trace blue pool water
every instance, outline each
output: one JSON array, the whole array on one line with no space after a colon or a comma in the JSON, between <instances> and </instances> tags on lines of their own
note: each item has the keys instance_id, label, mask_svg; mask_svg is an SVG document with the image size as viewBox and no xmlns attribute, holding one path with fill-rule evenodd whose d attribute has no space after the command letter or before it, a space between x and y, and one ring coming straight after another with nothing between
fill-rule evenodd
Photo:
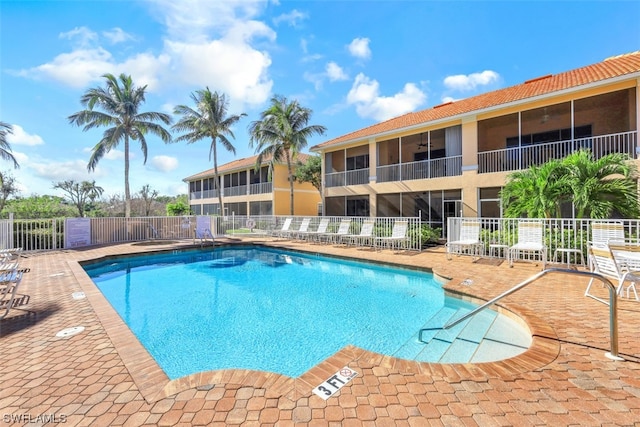
<instances>
[{"instance_id":1,"label":"blue pool water","mask_svg":"<svg viewBox=\"0 0 640 427\"><path fill-rule=\"evenodd\" d=\"M419 360L431 357L419 333L428 320L446 310L457 313L465 303L444 296L441 285L428 273L257 247L234 247L203 251L189 251L121 258L85 265L85 270L118 313L171 379L201 371L235 368L269 371L296 377L349 344L379 353ZM428 339L447 342L446 336L441 341L434 332Z\"/></svg>"}]
</instances>

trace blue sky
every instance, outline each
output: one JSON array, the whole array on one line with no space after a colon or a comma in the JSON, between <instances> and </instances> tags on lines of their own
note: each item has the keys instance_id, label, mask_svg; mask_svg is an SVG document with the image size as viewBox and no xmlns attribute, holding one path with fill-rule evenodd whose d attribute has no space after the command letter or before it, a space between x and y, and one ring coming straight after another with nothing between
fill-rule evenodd
<instances>
[{"instance_id":1,"label":"blue sky","mask_svg":"<svg viewBox=\"0 0 640 427\"><path fill-rule=\"evenodd\" d=\"M82 109L79 99L88 88L104 85L103 73L130 74L137 85L147 85L146 111L172 112L174 105L190 103L191 92L206 87L227 94L231 102L230 113L247 113L234 129L236 155L220 150L218 164L253 155L246 127L265 109L274 93L296 100L313 110L312 123L326 126L327 134L311 139L308 147L395 116L519 83L543 75L566 71L640 49L640 1L507 1L270 1L234 0L58 1L0 1L0 120L15 127L8 139L21 168L15 171L10 163L0 160L0 170L13 174L23 195L62 194L52 188L54 183L65 180L95 180L107 195L124 194L124 166L121 146L104 157L94 172L86 172L91 149L101 138L102 130L87 132L68 124L68 116ZM139 146L132 144L130 179L132 194L148 184L164 196L188 192L183 178L212 167L209 157L210 141L166 144L151 135L146 166Z\"/></svg>"}]
</instances>

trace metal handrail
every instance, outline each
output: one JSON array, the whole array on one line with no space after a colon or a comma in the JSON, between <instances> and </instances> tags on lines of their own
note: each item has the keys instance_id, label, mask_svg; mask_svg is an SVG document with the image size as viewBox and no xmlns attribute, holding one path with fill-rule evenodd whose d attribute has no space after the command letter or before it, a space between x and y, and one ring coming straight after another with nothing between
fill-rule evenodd
<instances>
[{"instance_id":1,"label":"metal handrail","mask_svg":"<svg viewBox=\"0 0 640 427\"><path fill-rule=\"evenodd\" d=\"M461 317L444 325L442 329L446 330L473 316L479 312L494 304L499 300L525 287L540 278L550 273L566 273L587 276L601 280L609 288L609 307L611 352L606 354L607 357L616 360L624 360L618 356L618 332L617 309L617 295L616 288L609 279L599 273L557 268L550 268L542 271L506 291Z\"/></svg>"}]
</instances>

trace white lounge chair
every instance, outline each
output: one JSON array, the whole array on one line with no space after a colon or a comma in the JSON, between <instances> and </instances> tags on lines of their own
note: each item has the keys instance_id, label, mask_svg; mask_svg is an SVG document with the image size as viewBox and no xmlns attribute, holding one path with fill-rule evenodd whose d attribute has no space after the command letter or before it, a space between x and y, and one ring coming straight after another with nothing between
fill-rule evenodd
<instances>
[{"instance_id":1,"label":"white lounge chair","mask_svg":"<svg viewBox=\"0 0 640 427\"><path fill-rule=\"evenodd\" d=\"M543 225L541 222L533 221L520 221L518 224L518 242L514 245L508 248L508 254L509 264L512 268L514 259L520 259L524 254L530 259L534 254L538 254L543 264L543 269L546 269L547 249L543 242Z\"/></svg>"},{"instance_id":2,"label":"white lounge chair","mask_svg":"<svg viewBox=\"0 0 640 427\"><path fill-rule=\"evenodd\" d=\"M380 246L385 246L389 247L394 248L397 243L399 249L401 244L401 243L407 241L408 221L398 220L394 222L392 230L391 236L377 237L374 238L374 245L376 248Z\"/></svg>"},{"instance_id":3,"label":"white lounge chair","mask_svg":"<svg viewBox=\"0 0 640 427\"><path fill-rule=\"evenodd\" d=\"M270 233L272 237L283 237L289 230L292 223L293 218L286 218L280 230L274 230Z\"/></svg>"},{"instance_id":4,"label":"white lounge chair","mask_svg":"<svg viewBox=\"0 0 640 427\"><path fill-rule=\"evenodd\" d=\"M194 231L194 242L199 239L201 244L202 245L206 243L208 238L209 239L213 245L214 241L214 240L213 236L211 232L208 228L206 229L200 229L196 228Z\"/></svg>"},{"instance_id":5,"label":"white lounge chair","mask_svg":"<svg viewBox=\"0 0 640 427\"><path fill-rule=\"evenodd\" d=\"M320 235L325 234L329 225L330 219L325 217L321 219L316 230L314 231L298 232L298 237L301 239L306 239L310 240L314 239Z\"/></svg>"},{"instance_id":6,"label":"white lounge chair","mask_svg":"<svg viewBox=\"0 0 640 427\"><path fill-rule=\"evenodd\" d=\"M359 234L346 234L340 236L340 243L345 243L347 246L352 244L355 245L361 245L372 240L375 221L367 219L362 222L361 228Z\"/></svg>"},{"instance_id":7,"label":"white lounge chair","mask_svg":"<svg viewBox=\"0 0 640 427\"><path fill-rule=\"evenodd\" d=\"M293 239L297 239L301 238L300 236L308 231L309 226L311 222L311 218L304 218L300 224L300 225L298 230L290 230L284 233L285 236L289 236Z\"/></svg>"},{"instance_id":8,"label":"white lounge chair","mask_svg":"<svg viewBox=\"0 0 640 427\"><path fill-rule=\"evenodd\" d=\"M348 234L351 226L351 220L348 218L343 218L340 223L338 229L335 233L330 232L322 234L318 234L318 240L325 240L329 243L336 243L340 241L341 237Z\"/></svg>"},{"instance_id":9,"label":"white lounge chair","mask_svg":"<svg viewBox=\"0 0 640 427\"><path fill-rule=\"evenodd\" d=\"M591 240L589 244L600 247L606 247L610 243L625 243L624 225L619 222L593 222L591 225ZM594 266L592 261L589 257L588 261L590 269L593 270Z\"/></svg>"},{"instance_id":10,"label":"white lounge chair","mask_svg":"<svg viewBox=\"0 0 640 427\"><path fill-rule=\"evenodd\" d=\"M479 256L482 245L479 235L480 235L480 222L475 220L463 220L460 224L459 231L459 235L457 239L446 243L447 253L447 259L451 260L454 253L459 255L465 253L470 250L473 257Z\"/></svg>"},{"instance_id":11,"label":"white lounge chair","mask_svg":"<svg viewBox=\"0 0 640 427\"><path fill-rule=\"evenodd\" d=\"M12 270L0 274L0 320L6 317L12 308L16 308L20 306L24 305L28 302L29 298L27 295L21 295L17 294L17 289L21 282L23 276L23 272L19 270Z\"/></svg>"},{"instance_id":12,"label":"white lounge chair","mask_svg":"<svg viewBox=\"0 0 640 427\"><path fill-rule=\"evenodd\" d=\"M624 284L627 280L630 284L626 289L626 297L630 296L632 290L636 300L638 300L638 296L635 284L640 281L640 271L630 271L624 262L621 263L614 255L613 247L592 245L589 249L590 258L593 262L594 272L601 274L617 282L617 291L618 295L623 295L625 291ZM593 278L589 283L585 291L585 296L591 297L608 305L608 302L593 295L589 292L593 283Z\"/></svg>"}]
</instances>

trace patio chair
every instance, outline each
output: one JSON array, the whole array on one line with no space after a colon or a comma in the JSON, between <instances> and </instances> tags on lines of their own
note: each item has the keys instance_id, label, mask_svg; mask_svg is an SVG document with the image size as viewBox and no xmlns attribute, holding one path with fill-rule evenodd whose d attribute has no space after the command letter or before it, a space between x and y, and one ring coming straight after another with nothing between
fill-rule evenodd
<instances>
[{"instance_id":1,"label":"patio chair","mask_svg":"<svg viewBox=\"0 0 640 427\"><path fill-rule=\"evenodd\" d=\"M0 262L8 262L19 258L22 251L22 250L21 246L17 248L11 248L1 249L0 252Z\"/></svg>"},{"instance_id":2,"label":"patio chair","mask_svg":"<svg viewBox=\"0 0 640 427\"><path fill-rule=\"evenodd\" d=\"M401 243L407 241L408 221L403 220L395 221L393 226L391 236L377 237L374 238L374 245L377 249L378 246L385 246L389 247L394 248L396 243L400 249Z\"/></svg>"},{"instance_id":3,"label":"patio chair","mask_svg":"<svg viewBox=\"0 0 640 427\"><path fill-rule=\"evenodd\" d=\"M293 218L286 218L280 230L272 230L270 234L272 237L276 237L283 236L289 231Z\"/></svg>"},{"instance_id":4,"label":"patio chair","mask_svg":"<svg viewBox=\"0 0 640 427\"><path fill-rule=\"evenodd\" d=\"M626 296L630 297L630 291L633 291L636 300L639 300L635 284L640 281L640 271L633 271L628 269L626 264L615 257L611 247L605 246L599 246L591 245L589 249L590 260L592 260L594 269L593 271L614 280L617 284L617 294L622 296L626 289ZM595 296L589 292L593 283L593 279L591 279L585 291L585 295L608 305L608 302ZM625 290L624 283L628 281L630 284Z\"/></svg>"},{"instance_id":5,"label":"patio chair","mask_svg":"<svg viewBox=\"0 0 640 427\"><path fill-rule=\"evenodd\" d=\"M541 222L527 221L520 221L518 224L518 241L516 244L509 247L507 252L509 261L509 266L513 268L513 263L514 259L521 259L522 255L526 255L530 258L533 254L538 254L543 264L543 269L546 269L547 249L543 242L543 225Z\"/></svg>"},{"instance_id":6,"label":"patio chair","mask_svg":"<svg viewBox=\"0 0 640 427\"><path fill-rule=\"evenodd\" d=\"M28 302L29 298L27 295L17 295L17 289L21 282L23 275L23 271L15 270L10 272L6 272L0 275L0 321L7 316L12 308L16 308L20 306L24 305Z\"/></svg>"},{"instance_id":7,"label":"patio chair","mask_svg":"<svg viewBox=\"0 0 640 427\"><path fill-rule=\"evenodd\" d=\"M325 234L329 225L330 219L328 218L322 218L319 223L317 229L314 231L297 232L300 239L305 239L311 240L317 237L322 234Z\"/></svg>"},{"instance_id":8,"label":"patio chair","mask_svg":"<svg viewBox=\"0 0 640 427\"><path fill-rule=\"evenodd\" d=\"M480 231L480 221L474 221L464 220L460 223L459 232L459 238L456 240L447 242L446 245L447 251L447 259L451 261L453 252L454 253L459 255L465 253L467 250L471 250L471 253L474 258L480 255L480 248L483 247L479 237Z\"/></svg>"},{"instance_id":9,"label":"patio chair","mask_svg":"<svg viewBox=\"0 0 640 427\"><path fill-rule=\"evenodd\" d=\"M331 242L336 243L340 240L341 236L347 235L351 226L351 218L343 218L340 223L338 229L335 233L330 232L321 234L318 234L318 240L325 240L329 243Z\"/></svg>"},{"instance_id":10,"label":"patio chair","mask_svg":"<svg viewBox=\"0 0 640 427\"><path fill-rule=\"evenodd\" d=\"M200 229L196 228L194 231L194 242L195 244L195 240L199 239L201 244L202 245L206 243L208 238L209 240L210 238L212 244L214 243L214 239L212 234L210 230L208 228L206 229Z\"/></svg>"},{"instance_id":11,"label":"patio chair","mask_svg":"<svg viewBox=\"0 0 640 427\"><path fill-rule=\"evenodd\" d=\"M303 234L307 232L310 224L311 222L311 218L304 218L301 223L298 230L290 230L284 233L285 236L289 236L293 239L300 238L301 234Z\"/></svg>"},{"instance_id":12,"label":"patio chair","mask_svg":"<svg viewBox=\"0 0 640 427\"><path fill-rule=\"evenodd\" d=\"M605 247L610 243L625 243L624 225L619 222L593 222L591 225L591 240L589 243L594 246ZM592 260L589 257L588 262L590 270L594 268Z\"/></svg>"},{"instance_id":13,"label":"patio chair","mask_svg":"<svg viewBox=\"0 0 640 427\"><path fill-rule=\"evenodd\" d=\"M352 244L355 245L362 245L367 242L370 242L373 238L373 232L375 221L372 219L368 219L363 221L359 234L346 234L340 236L340 243L344 243L348 246Z\"/></svg>"}]
</instances>

